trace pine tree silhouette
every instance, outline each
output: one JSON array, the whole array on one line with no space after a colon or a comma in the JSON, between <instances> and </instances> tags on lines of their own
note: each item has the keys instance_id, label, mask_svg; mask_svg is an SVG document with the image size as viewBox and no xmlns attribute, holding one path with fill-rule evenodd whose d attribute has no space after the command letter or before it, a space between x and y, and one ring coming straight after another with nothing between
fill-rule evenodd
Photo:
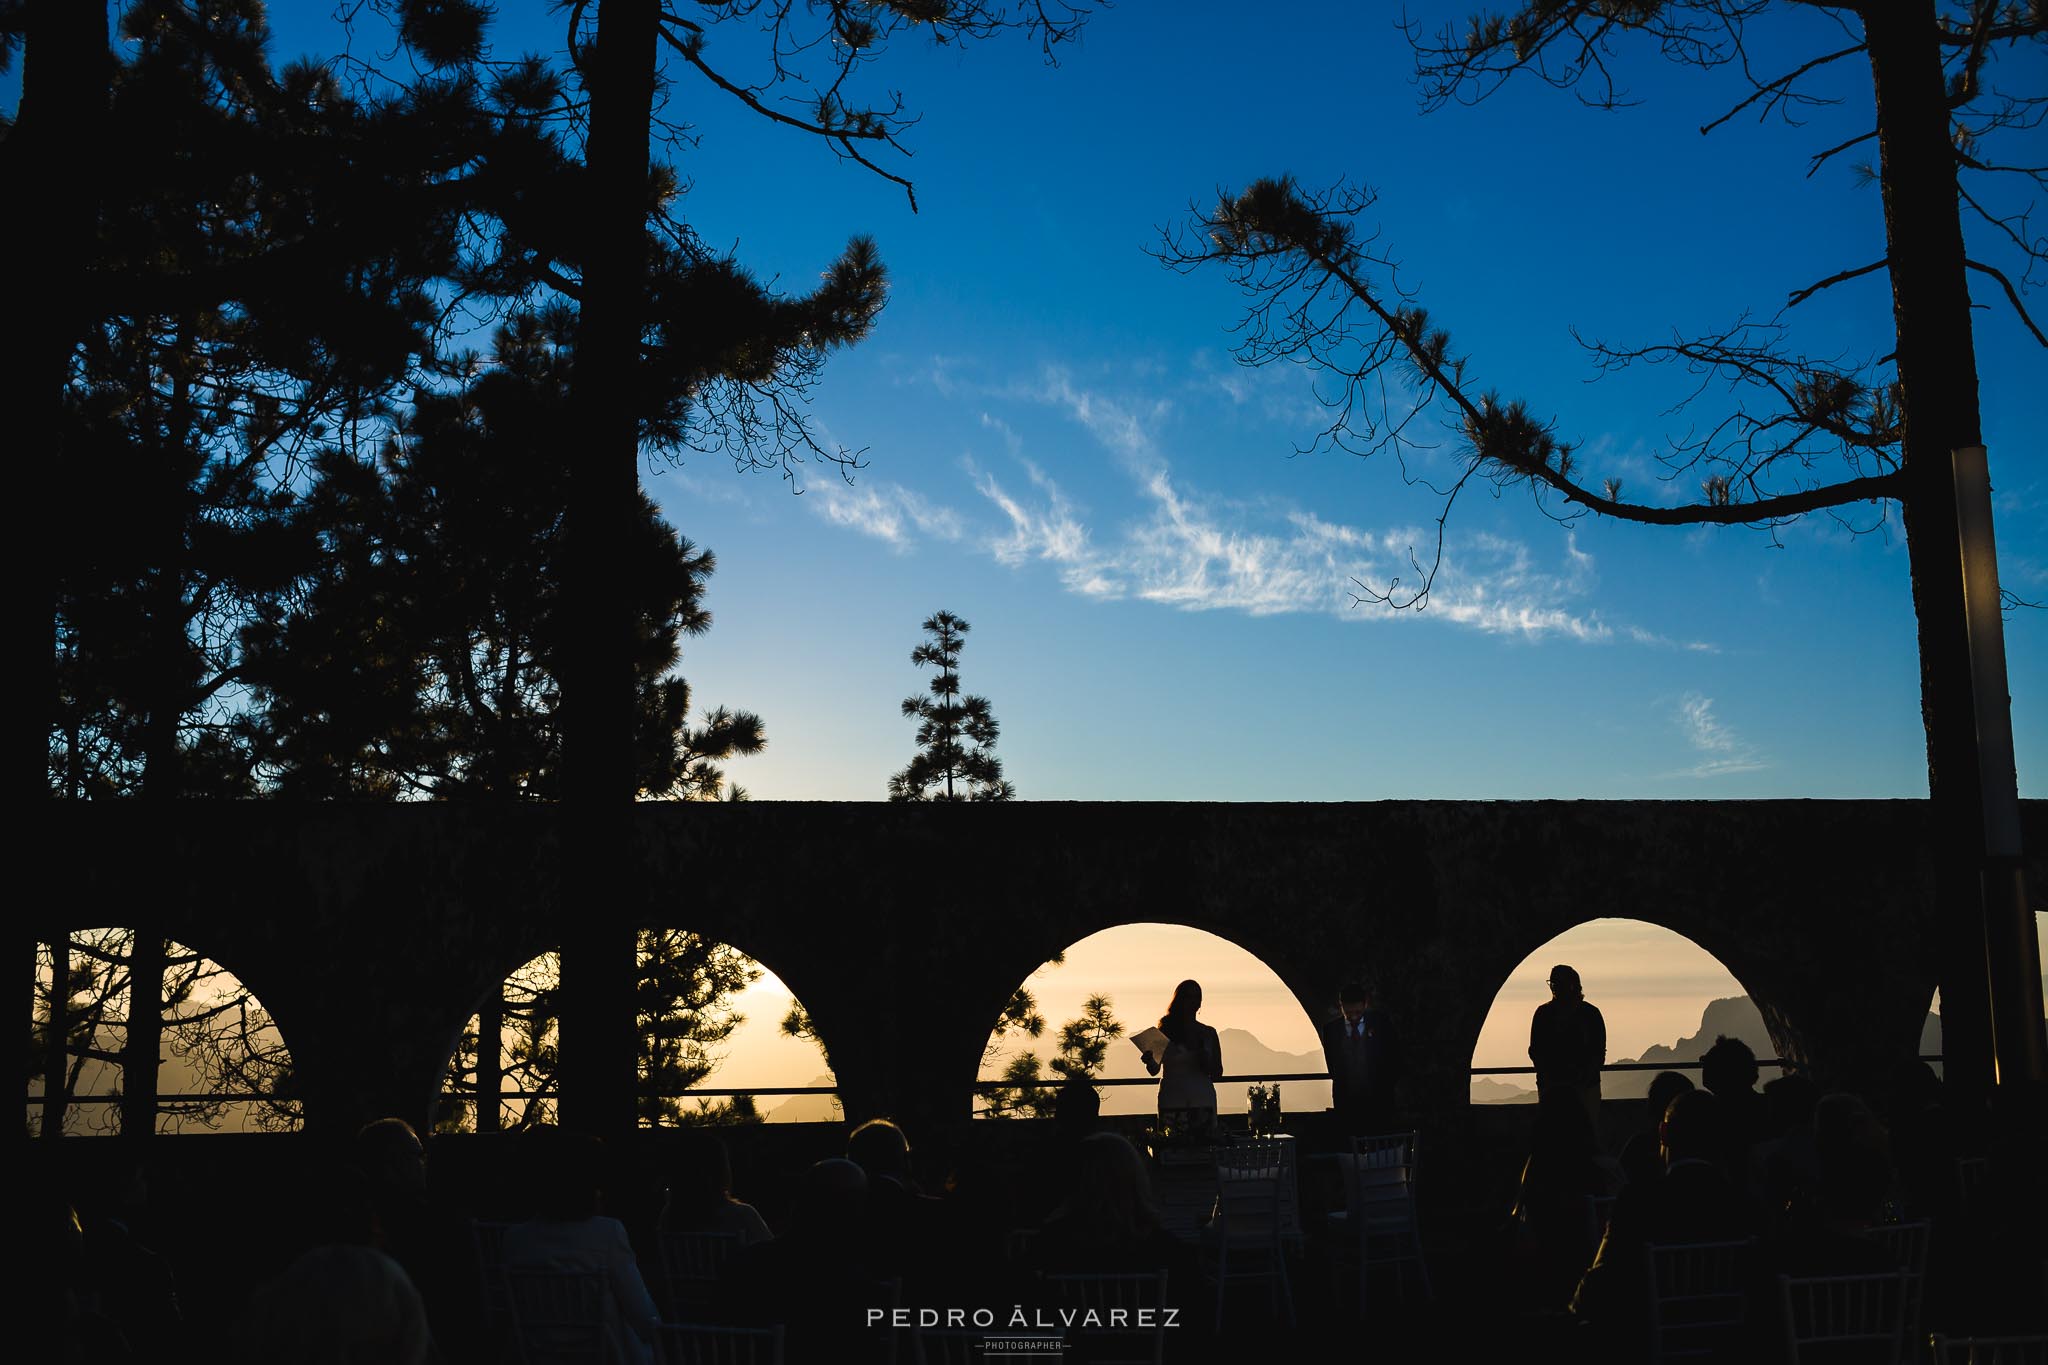
<instances>
[{"instance_id":1,"label":"pine tree silhouette","mask_svg":"<svg viewBox=\"0 0 2048 1365\"><path fill-rule=\"evenodd\" d=\"M913 696L902 702L902 714L919 720L917 739L920 751L904 769L890 778L889 789L891 801L1001 801L1014 799L1014 787L1002 778L1001 763L992 751L1000 730L986 698L961 694L957 665L969 623L942 609L922 623L928 639L912 651L912 664L940 669L930 683L931 697Z\"/></svg>"}]
</instances>

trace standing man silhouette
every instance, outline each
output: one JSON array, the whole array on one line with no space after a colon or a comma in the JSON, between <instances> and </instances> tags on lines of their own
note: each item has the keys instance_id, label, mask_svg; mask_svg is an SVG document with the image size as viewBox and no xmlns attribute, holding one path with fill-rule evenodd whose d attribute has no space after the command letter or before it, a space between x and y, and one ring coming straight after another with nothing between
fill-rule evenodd
<instances>
[{"instance_id":1,"label":"standing man silhouette","mask_svg":"<svg viewBox=\"0 0 2048 1365\"><path fill-rule=\"evenodd\" d=\"M1355 981L1339 990L1339 1015L1322 1026L1325 1063L1332 1080L1332 1099L1341 1132L1351 1137L1387 1133L1394 1126L1395 1086L1398 1079L1399 1053L1394 1031L1384 1011L1372 1008L1369 988Z\"/></svg>"},{"instance_id":2,"label":"standing man silhouette","mask_svg":"<svg viewBox=\"0 0 2048 1365\"><path fill-rule=\"evenodd\" d=\"M1606 1052L1605 1019L1597 1008L1584 999L1580 976L1571 966L1561 965L1552 968L1548 980L1553 999L1537 1007L1532 1019L1529 1055L1536 1072L1540 1104L1554 1104L1568 1100L1576 1102L1584 1111L1596 1144L1599 1131L1600 1078Z\"/></svg>"}]
</instances>

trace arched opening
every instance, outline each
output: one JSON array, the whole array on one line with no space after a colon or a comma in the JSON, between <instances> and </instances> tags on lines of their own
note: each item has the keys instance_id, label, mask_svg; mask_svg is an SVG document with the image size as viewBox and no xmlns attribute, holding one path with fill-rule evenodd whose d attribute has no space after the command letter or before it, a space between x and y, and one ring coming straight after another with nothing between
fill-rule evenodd
<instances>
[{"instance_id":1,"label":"arched opening","mask_svg":"<svg viewBox=\"0 0 2048 1365\"><path fill-rule=\"evenodd\" d=\"M686 930L644 929L638 940L639 1122L644 1127L771 1122L835 1121L841 1116L836 1095L790 1090L831 1090L836 1083L809 1014L779 978L745 952ZM510 1131L556 1121L559 1095L560 954L551 948L518 967L467 1022L451 1059L434 1120L437 1132Z\"/></svg>"},{"instance_id":2,"label":"arched opening","mask_svg":"<svg viewBox=\"0 0 2048 1365\"><path fill-rule=\"evenodd\" d=\"M1323 1073L1325 1062L1314 1023L1283 979L1255 955L1216 934L1182 925L1146 922L1113 927L1080 939L1022 981L1005 1004L984 1048L975 1107L976 1117L1038 1117L1048 1115L1058 1086L1071 1074L1096 1082L1104 1116L1154 1113L1158 1095L1129 1036L1157 1023L1181 979L1196 979L1203 988L1202 1020L1220 1031L1226 1080L1216 1088L1219 1113L1246 1113L1252 1078ZM1320 1111L1330 1106L1330 1083L1322 1080L1282 1082L1282 1109Z\"/></svg>"},{"instance_id":3,"label":"arched opening","mask_svg":"<svg viewBox=\"0 0 2048 1365\"><path fill-rule=\"evenodd\" d=\"M1941 1016L1941 994L1938 986L1932 993L1919 1038L1919 1051L1922 1056L1932 1057L1941 1055L1944 1051ZM2034 912L2036 938L2037 968L2042 986L2044 1001L2048 1001L2048 913ZM1942 1073L1943 1065L1940 1061L1931 1063L1937 1075ZM2048 1016L2048 1007L2044 1007L2044 1016Z\"/></svg>"},{"instance_id":4,"label":"arched opening","mask_svg":"<svg viewBox=\"0 0 2048 1365\"><path fill-rule=\"evenodd\" d=\"M1563 932L1529 953L1504 981L1482 1026L1472 1057L1472 1103L1527 1103L1536 1100L1533 1074L1481 1074L1491 1068L1528 1068L1529 1027L1534 1010L1552 995L1546 983L1551 967L1565 963L1579 971L1586 999L1600 1009L1606 1022L1608 1064L1649 1063L1651 1070L1606 1072L1601 1091L1608 1100L1645 1097L1657 1067L1696 1061L1721 1034L1742 1040L1763 1061L1776 1057L1777 1049L1756 1003L1729 969L1704 948L1677 932L1639 920L1608 918L1585 922Z\"/></svg>"},{"instance_id":5,"label":"arched opening","mask_svg":"<svg viewBox=\"0 0 2048 1365\"><path fill-rule=\"evenodd\" d=\"M159 1133L294 1131L303 1125L301 1105L293 1093L293 1065L281 1034L263 1005L234 973L186 945L124 926L72 931L61 940L37 942L26 1107L29 1134L111 1135L146 1122ZM136 1010L136 1001L155 1000L155 1010Z\"/></svg>"}]
</instances>

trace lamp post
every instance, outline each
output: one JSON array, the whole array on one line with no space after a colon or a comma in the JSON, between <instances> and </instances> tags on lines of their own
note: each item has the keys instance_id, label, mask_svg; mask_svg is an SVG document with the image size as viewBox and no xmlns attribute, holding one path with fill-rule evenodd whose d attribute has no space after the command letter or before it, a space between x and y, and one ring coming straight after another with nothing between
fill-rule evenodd
<instances>
[{"instance_id":1,"label":"lamp post","mask_svg":"<svg viewBox=\"0 0 2048 1365\"><path fill-rule=\"evenodd\" d=\"M1986 448L1975 444L1953 450L1952 457L1979 758L1981 814L1984 843L1980 873L1981 899L1996 1073L1999 1083L2048 1080L2048 1033L2044 1033L2043 998L2036 967L2039 952L2035 925L2026 892L2002 616Z\"/></svg>"}]
</instances>

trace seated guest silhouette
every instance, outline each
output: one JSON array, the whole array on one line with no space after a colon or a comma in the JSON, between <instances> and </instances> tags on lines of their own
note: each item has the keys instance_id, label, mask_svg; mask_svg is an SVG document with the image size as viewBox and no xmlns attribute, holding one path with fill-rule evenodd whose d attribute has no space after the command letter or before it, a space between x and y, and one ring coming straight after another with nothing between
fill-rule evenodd
<instances>
[{"instance_id":1,"label":"seated guest silhouette","mask_svg":"<svg viewBox=\"0 0 2048 1365\"><path fill-rule=\"evenodd\" d=\"M1128 1140L1106 1131L1079 1141L1068 1187L1059 1207L1041 1227L1032 1249L1037 1266L1046 1273L1123 1273L1168 1269L1169 1287L1195 1273L1194 1251L1164 1230L1152 1198L1145 1160Z\"/></svg>"},{"instance_id":2,"label":"seated guest silhouette","mask_svg":"<svg viewBox=\"0 0 2048 1365\"><path fill-rule=\"evenodd\" d=\"M677 1164L660 1219L662 1232L726 1234L737 1237L742 1247L769 1240L773 1235L755 1207L731 1197L731 1163L724 1143L715 1135L702 1129L684 1129L679 1135Z\"/></svg>"},{"instance_id":3,"label":"seated guest silhouette","mask_svg":"<svg viewBox=\"0 0 2048 1365\"><path fill-rule=\"evenodd\" d=\"M867 1233L881 1273L919 1282L929 1279L944 1266L947 1248L943 1201L925 1195L912 1176L909 1141L901 1128L890 1120L877 1118L859 1125L849 1136L846 1154L866 1175L867 1189L866 1215Z\"/></svg>"},{"instance_id":4,"label":"seated guest silhouette","mask_svg":"<svg viewBox=\"0 0 2048 1365\"><path fill-rule=\"evenodd\" d=\"M1673 1098L1660 1129L1665 1172L1661 1181L1626 1187L1618 1197L1604 1237L1574 1299L1573 1308L1579 1315L1630 1336L1647 1318L1646 1246L1741 1239L1747 1233L1731 1183L1716 1159L1725 1142L1720 1104L1710 1092L1692 1089Z\"/></svg>"},{"instance_id":5,"label":"seated guest silhouette","mask_svg":"<svg viewBox=\"0 0 2048 1365\"><path fill-rule=\"evenodd\" d=\"M895 1272L879 1263L867 1217L868 1179L858 1164L843 1158L827 1158L812 1165L800 1178L789 1226L776 1239L744 1249L730 1271L738 1313L743 1319L760 1324L782 1324L786 1330L786 1358L791 1361L848 1362L883 1358L891 1336L866 1326L869 1312L898 1306L890 1300L898 1287L885 1283Z\"/></svg>"},{"instance_id":6,"label":"seated guest silhouette","mask_svg":"<svg viewBox=\"0 0 2048 1365\"><path fill-rule=\"evenodd\" d=\"M1720 1159L1740 1195L1746 1195L1751 1147L1773 1136L1762 1096L1755 1089L1759 1073L1754 1051L1741 1040L1720 1035L1701 1058L1701 1087L1713 1093L1721 1103L1724 1148Z\"/></svg>"},{"instance_id":7,"label":"seated guest silhouette","mask_svg":"<svg viewBox=\"0 0 2048 1365\"><path fill-rule=\"evenodd\" d=\"M618 1220L600 1214L602 1147L597 1138L544 1128L525 1135L536 1216L504 1231L501 1255L506 1272L537 1271L596 1272L604 1277L607 1287L602 1365L654 1365L657 1348L657 1309L643 1281L624 1227Z\"/></svg>"},{"instance_id":8,"label":"seated guest silhouette","mask_svg":"<svg viewBox=\"0 0 2048 1365\"><path fill-rule=\"evenodd\" d=\"M432 1357L433 1342L420 1296L399 1264L377 1249L352 1245L327 1245L306 1252L280 1276L257 1289L233 1330L234 1359L251 1364L288 1361L317 1365L425 1365Z\"/></svg>"},{"instance_id":9,"label":"seated guest silhouette","mask_svg":"<svg viewBox=\"0 0 2048 1365\"><path fill-rule=\"evenodd\" d=\"M1696 1088L1692 1080L1680 1071L1662 1071L1651 1080L1646 1101L1647 1126L1630 1137L1624 1145L1618 1161L1630 1185L1652 1185L1663 1176L1665 1164L1662 1149L1663 1120L1673 1099Z\"/></svg>"},{"instance_id":10,"label":"seated guest silhouette","mask_svg":"<svg viewBox=\"0 0 2048 1365\"><path fill-rule=\"evenodd\" d=\"M1818 1101L1813 1114L1815 1176L1807 1198L1791 1210L1766 1251L1776 1274L1807 1276L1881 1273L1897 1268L1890 1255L1863 1236L1883 1221L1884 1205L1895 1181L1887 1132L1868 1106L1854 1094L1829 1094Z\"/></svg>"}]
</instances>

